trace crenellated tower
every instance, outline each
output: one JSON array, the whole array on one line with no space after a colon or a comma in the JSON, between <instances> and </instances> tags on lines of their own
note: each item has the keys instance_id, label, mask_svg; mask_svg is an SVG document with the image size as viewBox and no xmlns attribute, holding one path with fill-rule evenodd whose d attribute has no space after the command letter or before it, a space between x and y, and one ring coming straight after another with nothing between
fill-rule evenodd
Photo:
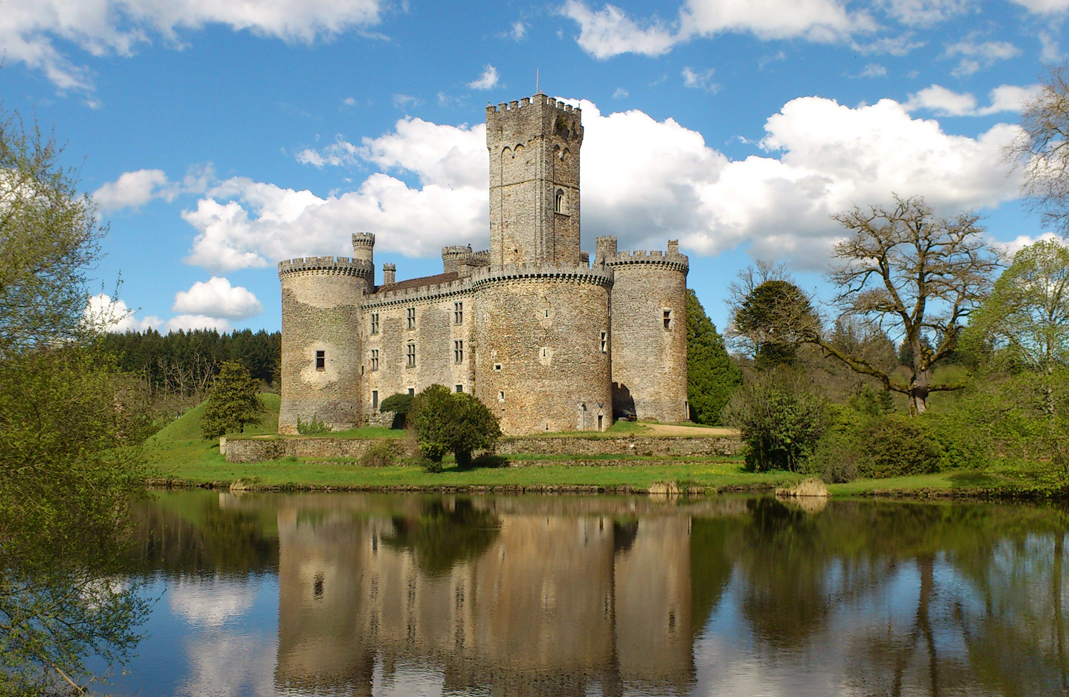
<instances>
[{"instance_id":1,"label":"crenellated tower","mask_svg":"<svg viewBox=\"0 0 1069 697\"><path fill-rule=\"evenodd\" d=\"M580 263L580 181L579 158L583 135L580 110L539 93L530 98L487 107L487 146L489 153L490 177L491 268L519 264L561 264L574 265Z\"/></svg>"}]
</instances>

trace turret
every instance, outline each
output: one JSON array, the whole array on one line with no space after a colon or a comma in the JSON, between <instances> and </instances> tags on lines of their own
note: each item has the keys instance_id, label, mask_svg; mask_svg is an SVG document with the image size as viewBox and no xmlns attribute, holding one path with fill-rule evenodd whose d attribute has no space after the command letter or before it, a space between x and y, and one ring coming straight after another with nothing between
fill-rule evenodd
<instances>
[{"instance_id":1,"label":"turret","mask_svg":"<svg viewBox=\"0 0 1069 697\"><path fill-rule=\"evenodd\" d=\"M387 286L395 284L396 280L396 264L392 263L385 263L383 266L383 285Z\"/></svg>"},{"instance_id":2,"label":"turret","mask_svg":"<svg viewBox=\"0 0 1069 697\"><path fill-rule=\"evenodd\" d=\"M465 246L447 246L442 248L443 273L459 272L459 266L465 262L472 254L471 245Z\"/></svg>"}]
</instances>

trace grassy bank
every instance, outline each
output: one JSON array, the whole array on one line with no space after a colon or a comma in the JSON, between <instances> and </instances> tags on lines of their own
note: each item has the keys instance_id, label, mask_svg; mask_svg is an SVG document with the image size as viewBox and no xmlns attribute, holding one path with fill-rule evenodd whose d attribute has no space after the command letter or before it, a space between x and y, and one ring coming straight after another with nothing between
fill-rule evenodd
<instances>
[{"instance_id":1,"label":"grassy bank","mask_svg":"<svg viewBox=\"0 0 1069 697\"><path fill-rule=\"evenodd\" d=\"M506 491L521 489L580 488L586 490L645 490L656 482L675 482L685 488L697 487L709 491L765 490L798 482L804 475L781 471L761 473L746 472L741 458L677 458L669 461L656 457L575 457L520 455L509 458L526 466L460 468L448 460L442 473L432 474L409 462L387 467L364 468L348 460L302 460L287 458L263 463L243 464L229 463L218 453L218 443L201 438L201 407L194 408L151 438L146 445L148 457L155 471L155 480L194 486L226 486L239 482L251 488L290 489L495 489ZM890 496L1051 497L1065 493L1066 474L1042 463L1017 465L1001 464L981 470L960 470L892 479L864 480L828 486L834 496L886 495ZM247 427L243 435L252 437L277 433L279 396L264 394L266 412L261 424ZM615 435L644 434L642 424L622 424ZM361 429L347 433L348 437L378 437L383 429ZM399 431L388 434L400 438Z\"/></svg>"}]
</instances>

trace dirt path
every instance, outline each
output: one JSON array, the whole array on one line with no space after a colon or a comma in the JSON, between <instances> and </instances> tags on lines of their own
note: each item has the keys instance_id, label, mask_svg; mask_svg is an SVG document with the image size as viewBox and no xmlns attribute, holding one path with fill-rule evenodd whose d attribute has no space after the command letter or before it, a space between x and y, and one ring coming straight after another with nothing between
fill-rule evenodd
<instances>
[{"instance_id":1,"label":"dirt path","mask_svg":"<svg viewBox=\"0 0 1069 697\"><path fill-rule=\"evenodd\" d=\"M658 424L642 424L648 429L647 433L650 435L673 436L704 436L709 437L738 436L738 430L727 428L716 428Z\"/></svg>"}]
</instances>

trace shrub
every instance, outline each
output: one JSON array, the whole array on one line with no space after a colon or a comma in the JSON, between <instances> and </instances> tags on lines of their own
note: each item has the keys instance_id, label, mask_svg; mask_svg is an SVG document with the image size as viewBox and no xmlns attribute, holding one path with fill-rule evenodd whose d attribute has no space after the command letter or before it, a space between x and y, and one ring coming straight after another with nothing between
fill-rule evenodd
<instances>
[{"instance_id":1,"label":"shrub","mask_svg":"<svg viewBox=\"0 0 1069 697\"><path fill-rule=\"evenodd\" d=\"M863 451L859 469L860 475L871 478L884 478L928 473L937 471L942 454L939 444L919 418L900 415L890 415L874 421L864 434Z\"/></svg>"},{"instance_id":2,"label":"shrub","mask_svg":"<svg viewBox=\"0 0 1069 697\"><path fill-rule=\"evenodd\" d=\"M746 460L747 468L755 472L779 468L797 472L805 460L812 452L829 423L829 414L823 399L803 389L799 377L772 372L759 375L733 395L722 416L725 423L739 429L742 439L747 446Z\"/></svg>"},{"instance_id":3,"label":"shrub","mask_svg":"<svg viewBox=\"0 0 1069 697\"><path fill-rule=\"evenodd\" d=\"M380 413L394 412L394 419L390 428L398 429L402 429L406 427L407 416L410 412L414 396L406 393L398 393L388 397L381 402L379 408Z\"/></svg>"},{"instance_id":4,"label":"shrub","mask_svg":"<svg viewBox=\"0 0 1069 697\"><path fill-rule=\"evenodd\" d=\"M468 393L454 393L442 385L431 385L413 399L409 417L420 453L430 461L439 463L448 452L455 453L458 464L465 465L470 464L472 452L479 449L492 448L501 434L497 419L482 403Z\"/></svg>"},{"instance_id":5,"label":"shrub","mask_svg":"<svg viewBox=\"0 0 1069 697\"><path fill-rule=\"evenodd\" d=\"M330 433L332 429L329 425L319 421L314 414L311 421L302 421L298 416L297 423L297 430L300 435L307 436L315 436Z\"/></svg>"},{"instance_id":6,"label":"shrub","mask_svg":"<svg viewBox=\"0 0 1069 697\"><path fill-rule=\"evenodd\" d=\"M239 363L228 361L223 363L208 396L202 418L202 431L205 438L215 438L230 433L241 433L245 424L258 422L262 406L257 396L258 383L251 377L247 369Z\"/></svg>"},{"instance_id":7,"label":"shrub","mask_svg":"<svg viewBox=\"0 0 1069 697\"><path fill-rule=\"evenodd\" d=\"M831 406L829 410L829 426L817 444L811 457L807 463L807 470L828 483L843 483L852 481L858 477L859 462L860 454L863 450L862 435L872 420L869 415L850 406Z\"/></svg>"},{"instance_id":8,"label":"shrub","mask_svg":"<svg viewBox=\"0 0 1069 697\"><path fill-rule=\"evenodd\" d=\"M359 459L359 465L366 467L381 467L392 466L396 461L396 457L391 443L378 443L369 448Z\"/></svg>"}]
</instances>

